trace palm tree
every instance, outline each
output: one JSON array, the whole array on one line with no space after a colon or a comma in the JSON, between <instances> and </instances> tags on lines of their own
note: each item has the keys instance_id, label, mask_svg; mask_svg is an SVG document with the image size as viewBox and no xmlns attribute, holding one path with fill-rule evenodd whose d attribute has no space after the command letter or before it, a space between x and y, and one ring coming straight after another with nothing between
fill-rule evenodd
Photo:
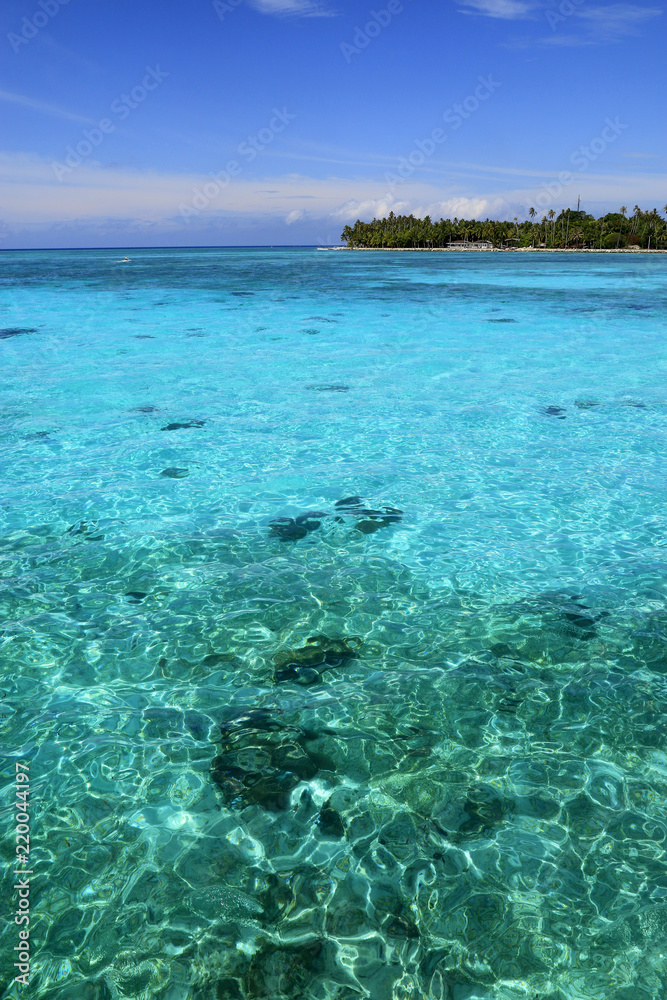
<instances>
[{"instance_id":1,"label":"palm tree","mask_svg":"<svg viewBox=\"0 0 667 1000\"><path fill-rule=\"evenodd\" d=\"M618 249L620 241L623 226L622 222L619 232L617 240L616 249ZM621 206L620 212L624 220L627 210L627 206Z\"/></svg>"},{"instance_id":2,"label":"palm tree","mask_svg":"<svg viewBox=\"0 0 667 1000\"><path fill-rule=\"evenodd\" d=\"M548 217L552 224L552 248L555 241L555 230L554 225L555 212L552 208L548 213Z\"/></svg>"},{"instance_id":3,"label":"palm tree","mask_svg":"<svg viewBox=\"0 0 667 1000\"><path fill-rule=\"evenodd\" d=\"M651 233L651 227L653 230L654 236L655 238L656 233L658 217L658 213L656 208L654 208L649 215L648 234L648 249L650 249Z\"/></svg>"},{"instance_id":4,"label":"palm tree","mask_svg":"<svg viewBox=\"0 0 667 1000\"><path fill-rule=\"evenodd\" d=\"M535 243L534 220L536 215L536 211L534 207L530 207L528 214L531 220L532 245L534 249Z\"/></svg>"}]
</instances>

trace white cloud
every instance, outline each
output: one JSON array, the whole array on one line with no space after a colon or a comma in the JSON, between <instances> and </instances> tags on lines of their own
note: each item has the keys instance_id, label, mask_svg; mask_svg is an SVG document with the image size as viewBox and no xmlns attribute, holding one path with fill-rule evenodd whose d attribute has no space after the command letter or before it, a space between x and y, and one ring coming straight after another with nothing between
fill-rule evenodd
<instances>
[{"instance_id":1,"label":"white cloud","mask_svg":"<svg viewBox=\"0 0 667 1000\"><path fill-rule=\"evenodd\" d=\"M663 13L661 8L628 3L619 3L576 6L568 1L566 5L553 0L469 0L458 0L460 13L482 16L501 20L514 21L537 20L538 13L545 15L553 31L552 35L539 39L539 43L552 46L567 47L587 46L620 41L626 37L639 34L641 29L647 22ZM522 47L521 40L515 40L514 47ZM584 0L576 0L579 4ZM566 23L569 30L565 30Z\"/></svg>"},{"instance_id":2,"label":"white cloud","mask_svg":"<svg viewBox=\"0 0 667 1000\"><path fill-rule=\"evenodd\" d=\"M662 9L654 7L642 7L630 4L617 3L609 5L589 7L584 7L577 11L577 17L605 24L611 24L619 22L624 24L639 21L662 14Z\"/></svg>"},{"instance_id":3,"label":"white cloud","mask_svg":"<svg viewBox=\"0 0 667 1000\"><path fill-rule=\"evenodd\" d=\"M621 3L598 6L585 6L563 16L551 8L549 14L554 32L552 36L541 39L542 43L562 47L574 47L619 42L628 37L640 34L640 28L649 21L663 13L662 9ZM567 32L559 30L561 25L567 19L571 28L578 28L579 32Z\"/></svg>"},{"instance_id":4,"label":"white cloud","mask_svg":"<svg viewBox=\"0 0 667 1000\"><path fill-rule=\"evenodd\" d=\"M331 217L346 223L353 222L360 218L383 217L388 215L392 211L396 214L410 213L410 200L399 200L387 195L377 198L368 198L364 200L350 199L336 208L330 213Z\"/></svg>"},{"instance_id":5,"label":"white cloud","mask_svg":"<svg viewBox=\"0 0 667 1000\"><path fill-rule=\"evenodd\" d=\"M195 193L211 183L209 174L170 174L102 166L90 159L66 175L64 182L59 182L50 162L33 154L0 153L0 212L9 223L50 224L65 220L98 218L130 219L159 222L174 218L181 224L180 206L192 204ZM386 191L386 182L369 179L354 180L335 177L319 179L293 174L274 177L245 178L242 173L211 198L206 197L204 206L196 215L197 220L235 216L275 217L283 220L292 213L303 212L302 201L308 199L308 216L323 218L356 196L368 203ZM434 190L430 185L416 182L403 185L405 196L414 202L427 200Z\"/></svg>"},{"instance_id":6,"label":"white cloud","mask_svg":"<svg viewBox=\"0 0 667 1000\"><path fill-rule=\"evenodd\" d=\"M464 7L462 13L472 14L472 13L503 20L521 20L531 17L538 4L533 2L524 2L524 0L462 0Z\"/></svg>"},{"instance_id":7,"label":"white cloud","mask_svg":"<svg viewBox=\"0 0 667 1000\"><path fill-rule=\"evenodd\" d=\"M428 214L432 218L464 218L469 219L504 218L509 211L507 199L498 196L476 197L464 197L460 196L436 202L426 206L422 209L418 209L416 213L422 217Z\"/></svg>"},{"instance_id":8,"label":"white cloud","mask_svg":"<svg viewBox=\"0 0 667 1000\"><path fill-rule=\"evenodd\" d=\"M585 23L595 37L603 41L615 41L620 40L630 34L637 34L639 26L645 22L662 14L662 9L655 7L645 7L629 4L618 3L604 6L584 7L577 11L577 17Z\"/></svg>"},{"instance_id":9,"label":"white cloud","mask_svg":"<svg viewBox=\"0 0 667 1000\"><path fill-rule=\"evenodd\" d=\"M0 90L0 101L7 103L15 104L33 111L51 116L64 118L85 124L96 124L92 119L71 112L33 99L20 94Z\"/></svg>"},{"instance_id":10,"label":"white cloud","mask_svg":"<svg viewBox=\"0 0 667 1000\"><path fill-rule=\"evenodd\" d=\"M275 16L326 17L336 16L336 12L312 0L247 0L250 6L262 13Z\"/></svg>"},{"instance_id":11,"label":"white cloud","mask_svg":"<svg viewBox=\"0 0 667 1000\"><path fill-rule=\"evenodd\" d=\"M5 223L0 238L5 245L19 232L23 244L29 244L30 234L47 231L54 240L63 232L62 241L67 245L74 230L91 232L97 245L117 234L116 244L122 243L133 234L144 233L144 243L160 243L160 234L179 233L182 243L206 242L207 232L219 241L221 235L251 228L260 243L267 226L311 227L314 234L322 224L337 232L346 223L394 213L467 218L523 218L553 174L487 165L477 176L470 166L452 164L448 175L437 182L406 181L395 194L386 191L386 182L379 179L315 178L295 174L256 178L237 177L215 197L187 225L178 210L182 204L191 204L194 191L210 182L210 175L163 173L105 168L90 161L72 172L66 183L59 183L48 161L30 154L0 154L0 215ZM587 210L598 211L636 202L644 206L663 205L667 178L665 173L644 173L633 169L631 175L582 173L554 199L554 209L576 203L577 194ZM308 199L307 211L300 207Z\"/></svg>"},{"instance_id":12,"label":"white cloud","mask_svg":"<svg viewBox=\"0 0 667 1000\"><path fill-rule=\"evenodd\" d=\"M397 215L404 214L412 214L422 218L428 215L433 219L458 217L463 218L503 218L508 211L506 199L499 196L485 196L477 197L455 196L444 200L422 201L411 198L402 201L387 198L369 199L362 201L351 200L330 213L331 217L346 223L353 222L360 218L366 220L385 217L392 211Z\"/></svg>"}]
</instances>

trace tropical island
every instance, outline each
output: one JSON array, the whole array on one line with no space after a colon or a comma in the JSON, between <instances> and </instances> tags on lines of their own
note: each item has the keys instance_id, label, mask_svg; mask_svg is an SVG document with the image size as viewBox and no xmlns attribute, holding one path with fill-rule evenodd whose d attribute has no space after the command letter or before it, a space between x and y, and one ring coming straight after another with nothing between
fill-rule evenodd
<instances>
[{"instance_id":1,"label":"tropical island","mask_svg":"<svg viewBox=\"0 0 667 1000\"><path fill-rule=\"evenodd\" d=\"M391 213L387 217L366 222L357 219L353 226L346 225L340 238L351 249L419 249L490 250L494 249L557 250L667 250L667 223L656 210L643 211L636 205L631 216L624 205L619 211L596 218L582 210L565 209L558 214L552 209L538 221L536 209L529 208L529 219L521 222L515 217L512 221L449 219L434 221L427 215L424 219Z\"/></svg>"}]
</instances>

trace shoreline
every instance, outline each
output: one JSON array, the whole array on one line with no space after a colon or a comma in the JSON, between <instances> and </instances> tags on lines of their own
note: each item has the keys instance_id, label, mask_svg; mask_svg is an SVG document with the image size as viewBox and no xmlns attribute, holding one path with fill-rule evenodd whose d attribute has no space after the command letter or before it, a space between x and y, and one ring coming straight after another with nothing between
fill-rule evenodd
<instances>
[{"instance_id":1,"label":"shoreline","mask_svg":"<svg viewBox=\"0 0 667 1000\"><path fill-rule=\"evenodd\" d=\"M394 252L435 252L484 253L508 252L513 253L574 253L617 254L667 254L667 249L627 248L600 249L594 248L553 248L535 247L478 249L472 248L438 247L358 247L331 246L327 247L317 247L316 250L347 251Z\"/></svg>"}]
</instances>

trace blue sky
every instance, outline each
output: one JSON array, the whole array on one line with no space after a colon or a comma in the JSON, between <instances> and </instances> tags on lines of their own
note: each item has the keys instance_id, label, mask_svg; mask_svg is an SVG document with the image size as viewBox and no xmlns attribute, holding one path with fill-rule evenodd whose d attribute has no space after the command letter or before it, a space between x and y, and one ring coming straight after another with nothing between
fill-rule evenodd
<instances>
[{"instance_id":1,"label":"blue sky","mask_svg":"<svg viewBox=\"0 0 667 1000\"><path fill-rule=\"evenodd\" d=\"M617 210L621 204L661 209L667 200L667 144L664 121L666 23L660 0L600 4L597 0L275 0L93 0L6 0L0 18L0 247L336 243L345 223L394 210L441 216L525 218L531 204L541 213L581 202L591 212Z\"/></svg>"}]
</instances>

